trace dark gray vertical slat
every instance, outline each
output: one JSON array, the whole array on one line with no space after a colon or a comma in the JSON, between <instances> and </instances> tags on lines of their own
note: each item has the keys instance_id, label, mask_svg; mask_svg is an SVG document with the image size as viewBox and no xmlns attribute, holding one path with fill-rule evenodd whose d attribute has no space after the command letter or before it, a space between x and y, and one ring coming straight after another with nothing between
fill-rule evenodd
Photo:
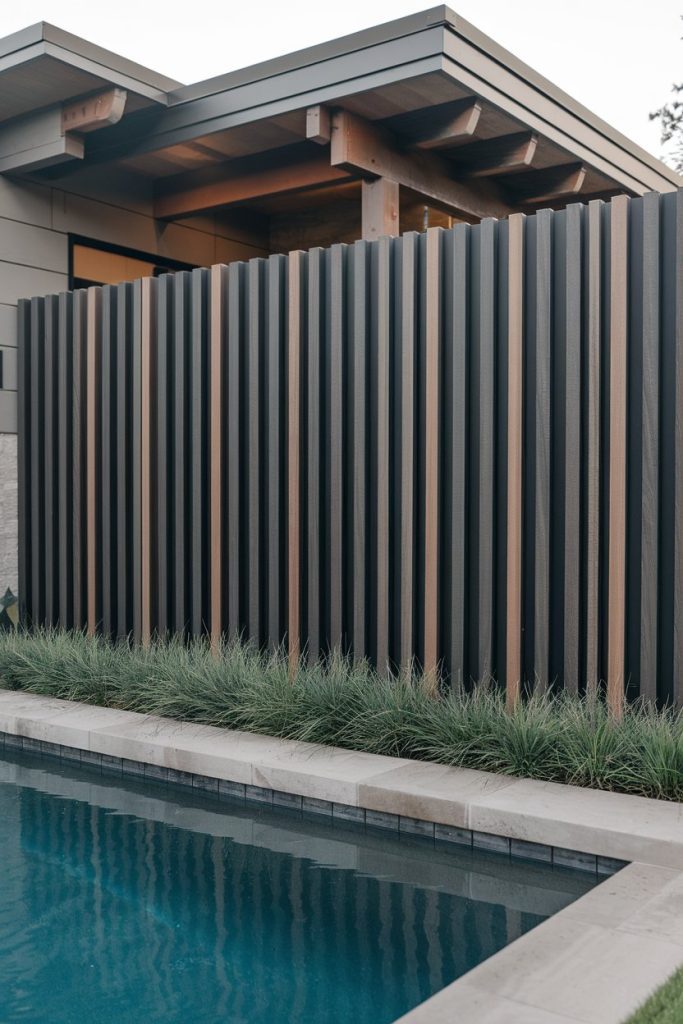
<instances>
[{"instance_id":1,"label":"dark gray vertical slat","mask_svg":"<svg viewBox=\"0 0 683 1024\"><path fill-rule=\"evenodd\" d=\"M192 328L190 338L190 380L189 384L190 404L190 435L191 469L190 479L191 553L190 585L191 589L190 614L190 628L193 636L202 635L206 619L205 612L208 593L207 562L208 557L206 484L207 478L206 366L207 354L207 270L192 270L191 279L192 309Z\"/></svg>"},{"instance_id":2,"label":"dark gray vertical slat","mask_svg":"<svg viewBox=\"0 0 683 1024\"><path fill-rule=\"evenodd\" d=\"M531 640L528 656L528 665L533 685L543 690L548 686L550 629L549 608L550 578L550 436L551 314L551 252L553 211L540 211L530 223L527 269L527 287L525 291L527 306L526 356L527 392L532 398L527 402L526 423L527 475L526 510L529 532L525 540L527 593L526 628Z\"/></svg>"},{"instance_id":3,"label":"dark gray vertical slat","mask_svg":"<svg viewBox=\"0 0 683 1024\"><path fill-rule=\"evenodd\" d=\"M269 258L267 266L267 337L266 342L267 390L265 411L267 454L266 468L267 492L266 510L267 522L267 636L269 645L273 650L282 642L284 633L283 605L284 497L284 452L282 419L285 402L284 371L285 289L286 256L274 255Z\"/></svg>"},{"instance_id":4,"label":"dark gray vertical slat","mask_svg":"<svg viewBox=\"0 0 683 1024\"><path fill-rule=\"evenodd\" d=\"M328 482L326 515L328 532L329 608L329 643L331 650L342 649L344 638L343 605L344 579L343 523L344 501L343 459L344 455L344 422L343 399L344 375L344 338L347 329L345 299L347 250L344 244L336 244L329 251L329 315L326 352L327 358L327 478Z\"/></svg>"},{"instance_id":5,"label":"dark gray vertical slat","mask_svg":"<svg viewBox=\"0 0 683 1024\"><path fill-rule=\"evenodd\" d=\"M676 418L675 441L675 491L677 502L676 508L674 562L674 648L672 698L676 707L683 707L683 416L681 412L683 408L683 190L679 189L676 194L675 216L672 210L669 217L671 234L675 235L675 257L672 269L675 280L675 290L671 289L669 293L672 304L673 333L675 333L676 365L675 370ZM669 199L669 205L673 207L673 202ZM669 310L665 302L664 309Z\"/></svg>"},{"instance_id":6,"label":"dark gray vertical slat","mask_svg":"<svg viewBox=\"0 0 683 1024\"><path fill-rule=\"evenodd\" d=\"M599 660L600 642L599 631L600 609L599 571L601 554L600 521L601 445L601 346L603 306L602 301L602 237L603 201L590 202L585 214L586 331L584 364L585 416L585 580L584 642L585 646L585 681L588 691L596 692L600 678Z\"/></svg>"},{"instance_id":7,"label":"dark gray vertical slat","mask_svg":"<svg viewBox=\"0 0 683 1024\"><path fill-rule=\"evenodd\" d=\"M315 662L320 655L321 641L321 614L320 606L322 598L321 579L321 455L322 451L321 384L322 315L324 308L324 252L320 249L313 249L308 254L307 293L307 327L305 343L306 386L307 390L305 467L306 477L306 540L305 544L306 566L306 633L309 658Z\"/></svg>"},{"instance_id":8,"label":"dark gray vertical slat","mask_svg":"<svg viewBox=\"0 0 683 1024\"><path fill-rule=\"evenodd\" d=\"M618 719L622 715L626 681L626 653L627 541L628 413L628 268L629 248L628 227L629 197L619 195L611 201L609 207L609 324L608 414L609 448L607 472L608 484L608 582L606 632L607 636L607 702L611 713Z\"/></svg>"},{"instance_id":9,"label":"dark gray vertical slat","mask_svg":"<svg viewBox=\"0 0 683 1024\"><path fill-rule=\"evenodd\" d=\"M155 390L157 279L148 277L142 280L141 299L141 526L141 639L143 646L148 646L151 640L154 608L153 591L154 554L153 533L153 513L156 461L154 457L154 430L156 413Z\"/></svg>"},{"instance_id":10,"label":"dark gray vertical slat","mask_svg":"<svg viewBox=\"0 0 683 1024\"><path fill-rule=\"evenodd\" d=\"M388 670L389 663L391 607L390 548L393 527L390 496L391 474L391 354L394 299L392 285L392 269L395 244L388 238L382 238L372 247L374 274L372 293L374 305L373 331L374 335L372 349L375 356L374 407L371 403L376 439L372 474L376 483L374 534L374 545L376 550L375 573L375 603L376 641L374 653L377 668L382 673Z\"/></svg>"},{"instance_id":11,"label":"dark gray vertical slat","mask_svg":"<svg viewBox=\"0 0 683 1024\"><path fill-rule=\"evenodd\" d=\"M242 353L244 348L243 333L244 311L243 293L244 263L232 263L228 272L228 303L227 402L227 469L228 509L227 540L228 580L228 633L231 638L238 636L241 630L241 599L242 575L241 571L243 546L241 539L241 496L242 490L241 467L242 434L241 425L241 405L243 398L240 376L240 370L243 360Z\"/></svg>"},{"instance_id":12,"label":"dark gray vertical slat","mask_svg":"<svg viewBox=\"0 0 683 1024\"><path fill-rule=\"evenodd\" d=\"M174 627L176 632L182 635L187 629L189 620L188 563L190 552L187 542L189 523L187 511L188 491L190 484L188 473L188 413L187 390L189 332L188 324L189 312L189 273L182 272L174 276L173 331L173 419L174 423L173 444L173 471L174 475L173 528L174 533L173 556L175 566L174 579Z\"/></svg>"},{"instance_id":13,"label":"dark gray vertical slat","mask_svg":"<svg viewBox=\"0 0 683 1024\"><path fill-rule=\"evenodd\" d=\"M351 297L349 316L350 338L350 374L348 393L349 402L348 413L350 432L352 549L350 553L352 598L351 621L351 640L354 659L360 660L368 655L368 617L367 532L368 525L367 480L367 454L369 430L367 401L368 345L368 281L369 263L372 251L367 242L357 241L350 252L351 264L349 284ZM377 290L373 288L374 306L377 301ZM374 350L378 341L376 335L372 340Z\"/></svg>"},{"instance_id":14,"label":"dark gray vertical slat","mask_svg":"<svg viewBox=\"0 0 683 1024\"><path fill-rule=\"evenodd\" d=\"M498 405L504 418L499 435L501 439L499 483L501 488L499 503L506 511L499 519L497 559L499 568L497 583L500 595L498 622L500 665L504 665L507 710L512 711L520 700L522 679L523 597L523 476L525 467L523 430L524 398L524 257L526 222L524 214L511 214L503 230L505 241L500 261L501 279L505 286L500 320L506 333L498 335L505 348L499 355L501 371L499 381L502 392Z\"/></svg>"},{"instance_id":15,"label":"dark gray vertical slat","mask_svg":"<svg viewBox=\"0 0 683 1024\"><path fill-rule=\"evenodd\" d=\"M30 350L31 379L28 399L30 403L30 505L31 591L28 605L29 619L34 624L42 623L44 611L43 589L44 571L43 559L44 541L42 527L44 512L44 490L42 476L42 442L44 367L43 369L45 307L43 299L33 298L31 302L31 327Z\"/></svg>"},{"instance_id":16,"label":"dark gray vertical slat","mask_svg":"<svg viewBox=\"0 0 683 1024\"><path fill-rule=\"evenodd\" d=\"M131 371L132 389L132 449L131 453L132 525L131 545L133 554L132 568L133 580L132 592L133 600L133 636L138 643L142 640L143 619L142 606L142 490L141 485L142 433L142 282L139 280L133 283L132 296L132 367Z\"/></svg>"},{"instance_id":17,"label":"dark gray vertical slat","mask_svg":"<svg viewBox=\"0 0 683 1024\"><path fill-rule=\"evenodd\" d=\"M170 464L171 455L169 401L172 383L170 375L174 276L169 274L161 277L158 282L156 320L155 357L156 391L155 470L156 494L153 533L155 576L156 629L160 636L166 634L170 626L170 614L169 591L171 583L169 572L169 553L170 535L169 512L172 500L169 487L172 476Z\"/></svg>"},{"instance_id":18,"label":"dark gray vertical slat","mask_svg":"<svg viewBox=\"0 0 683 1024\"><path fill-rule=\"evenodd\" d=\"M223 546L225 513L223 471L224 436L223 411L226 375L224 371L225 331L225 268L221 265L214 265L210 272L208 309L210 318L209 341L209 377L207 391L209 410L209 431L208 435L209 455L209 559L210 595L208 621L212 653L218 653L223 632L224 554Z\"/></svg>"},{"instance_id":19,"label":"dark gray vertical slat","mask_svg":"<svg viewBox=\"0 0 683 1024\"><path fill-rule=\"evenodd\" d=\"M73 311L72 328L73 350L72 377L73 469L72 484L73 522L72 536L73 580L73 624L75 629L82 629L86 623L86 599L85 590L86 568L86 544L85 540L86 518L85 498L86 490L86 358L85 354L86 334L86 310L87 294L83 289L73 293Z\"/></svg>"},{"instance_id":20,"label":"dark gray vertical slat","mask_svg":"<svg viewBox=\"0 0 683 1024\"><path fill-rule=\"evenodd\" d=\"M72 317L73 295L69 293L61 293L58 300L58 378L57 401L58 425L58 544L59 624L61 628L70 628L73 620L73 581L72 532L73 510L72 499L73 489L72 480L73 454L72 419L72 363L73 357L72 334Z\"/></svg>"},{"instance_id":21,"label":"dark gray vertical slat","mask_svg":"<svg viewBox=\"0 0 683 1024\"><path fill-rule=\"evenodd\" d=\"M442 318L443 232L441 228L428 229L424 237L423 264L421 279L423 309L421 319L423 332L422 337L423 371L419 386L423 401L422 418L424 437L421 451L423 466L423 535L420 542L423 554L423 579L424 613L422 617L423 635L423 672L433 688L436 684L440 657L440 630L442 617L439 600L439 528L441 429Z\"/></svg>"},{"instance_id":22,"label":"dark gray vertical slat","mask_svg":"<svg viewBox=\"0 0 683 1024\"><path fill-rule=\"evenodd\" d=\"M30 519L31 502L30 481L30 395L31 377L30 354L31 319L31 303L27 300L20 300L18 304L17 321L18 368L17 389L18 436L17 442L18 498L18 595L21 622L25 621L31 577L29 534L28 526Z\"/></svg>"},{"instance_id":23,"label":"dark gray vertical slat","mask_svg":"<svg viewBox=\"0 0 683 1024\"><path fill-rule=\"evenodd\" d=\"M86 407L85 434L86 456L86 559L87 563L86 584L87 612L87 632L91 637L101 626L101 548L102 542L101 519L101 482L100 445L101 427L100 406L101 312L102 287L92 285L87 292L86 317Z\"/></svg>"},{"instance_id":24,"label":"dark gray vertical slat","mask_svg":"<svg viewBox=\"0 0 683 1024\"><path fill-rule=\"evenodd\" d=\"M416 489L416 466L415 453L417 425L416 394L417 304L416 290L418 257L418 234L408 233L401 238L400 267L396 269L400 279L400 355L397 365L399 408L396 425L399 436L398 453L398 468L400 479L400 518L399 543L396 557L399 573L398 659L402 669L410 670L415 654L415 639L416 519L415 515Z\"/></svg>"},{"instance_id":25,"label":"dark gray vertical slat","mask_svg":"<svg viewBox=\"0 0 683 1024\"><path fill-rule=\"evenodd\" d=\"M470 619L469 652L470 672L475 681L487 677L493 669L494 585L494 470L495 350L496 226L494 221L486 220L471 232L471 336L470 361L471 411L469 424L471 433L470 542Z\"/></svg>"},{"instance_id":26,"label":"dark gray vertical slat","mask_svg":"<svg viewBox=\"0 0 683 1024\"><path fill-rule=\"evenodd\" d=\"M43 442L44 532L44 560L45 618L46 624L53 626L57 624L58 608L58 562L56 521L57 507L56 493L57 489L56 408L57 350L58 344L57 295L45 297L44 378L44 395L42 415Z\"/></svg>"},{"instance_id":27,"label":"dark gray vertical slat","mask_svg":"<svg viewBox=\"0 0 683 1024\"><path fill-rule=\"evenodd\" d=\"M443 501L444 513L443 536L444 651L451 680L456 684L465 682L466 609L467 501L467 457L468 443L467 426L468 404L468 320L470 277L469 254L470 225L460 224L447 233L444 258L444 363L443 370L444 418Z\"/></svg>"},{"instance_id":28,"label":"dark gray vertical slat","mask_svg":"<svg viewBox=\"0 0 683 1024\"><path fill-rule=\"evenodd\" d=\"M629 510L628 567L629 586L628 673L639 689L640 695L652 700L657 698L657 643L659 592L659 419L660 397L659 370L660 353L659 342L659 224L660 202L659 195L652 193L640 199L633 200L630 205L631 282L630 295L629 397L629 439L630 443L628 485Z\"/></svg>"},{"instance_id":29,"label":"dark gray vertical slat","mask_svg":"<svg viewBox=\"0 0 683 1024\"><path fill-rule=\"evenodd\" d=\"M286 471L287 601L287 632L289 675L293 680L299 671L301 657L302 561L301 555L302 541L302 414L303 384L302 337L305 317L304 307L306 255L296 251L289 254L287 268L287 350L283 370L286 374L286 405L287 409L286 428Z\"/></svg>"},{"instance_id":30,"label":"dark gray vertical slat","mask_svg":"<svg viewBox=\"0 0 683 1024\"><path fill-rule=\"evenodd\" d=\"M248 502L247 523L248 545L248 637L257 644L261 642L263 589L261 578L262 554L262 522L263 510L261 500L262 403L261 398L261 380L263 353L264 312L263 307L264 283L264 260L251 260L247 266L248 310L247 339L247 474Z\"/></svg>"},{"instance_id":31,"label":"dark gray vertical slat","mask_svg":"<svg viewBox=\"0 0 683 1024\"><path fill-rule=\"evenodd\" d=\"M581 207L574 205L554 216L554 334L553 387L555 399L551 412L555 436L553 467L554 579L552 594L555 651L552 661L552 676L562 681L568 690L577 694L579 685L580 547L580 523L581 469L580 454L581 432L580 412L581 384Z\"/></svg>"},{"instance_id":32,"label":"dark gray vertical slat","mask_svg":"<svg viewBox=\"0 0 683 1024\"><path fill-rule=\"evenodd\" d=\"M102 630L105 636L110 636L114 630L115 594L115 566L114 499L116 492L113 481L115 463L113 410L115 406L115 395L116 379L114 371L114 355L113 340L116 328L115 288L106 285L102 290L100 381L99 385L100 395L99 409L101 420L100 432L101 446L100 454L101 480L101 530Z\"/></svg>"},{"instance_id":33,"label":"dark gray vertical slat","mask_svg":"<svg viewBox=\"0 0 683 1024\"><path fill-rule=\"evenodd\" d=\"M663 410L661 432L662 486L661 549L662 587L661 647L662 683L661 698L671 700L677 708L683 706L683 189L661 197L662 341L662 364L661 393Z\"/></svg>"}]
</instances>

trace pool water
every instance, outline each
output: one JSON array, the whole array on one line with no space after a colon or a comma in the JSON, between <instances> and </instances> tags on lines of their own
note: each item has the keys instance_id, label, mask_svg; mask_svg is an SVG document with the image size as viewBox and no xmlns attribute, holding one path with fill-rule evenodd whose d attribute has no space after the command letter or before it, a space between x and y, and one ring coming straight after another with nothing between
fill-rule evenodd
<instances>
[{"instance_id":1,"label":"pool water","mask_svg":"<svg viewBox=\"0 0 683 1024\"><path fill-rule=\"evenodd\" d=\"M123 778L8 751L0 761L0 1023L5 1024L67 1024L219 1024L387 1024L588 890L595 880L588 875L420 841L258 806L220 802L159 784Z\"/></svg>"}]
</instances>

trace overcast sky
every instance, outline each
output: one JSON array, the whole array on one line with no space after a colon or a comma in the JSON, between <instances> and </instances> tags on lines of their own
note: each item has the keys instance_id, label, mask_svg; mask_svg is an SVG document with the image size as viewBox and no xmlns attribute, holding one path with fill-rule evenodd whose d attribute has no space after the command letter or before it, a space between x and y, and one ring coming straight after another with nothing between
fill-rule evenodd
<instances>
[{"instance_id":1,"label":"overcast sky","mask_svg":"<svg viewBox=\"0 0 683 1024\"><path fill-rule=\"evenodd\" d=\"M0 36L41 20L48 21L183 82L190 83L433 6L426 0L280 0L170 0L160 3L149 0L118 0L101 3L78 0L2 0L0 11ZM572 0L571 4L549 0L461 0L451 5L458 13L655 155L662 156L657 125L648 121L648 113L668 99L672 81L683 81L682 0Z\"/></svg>"}]
</instances>

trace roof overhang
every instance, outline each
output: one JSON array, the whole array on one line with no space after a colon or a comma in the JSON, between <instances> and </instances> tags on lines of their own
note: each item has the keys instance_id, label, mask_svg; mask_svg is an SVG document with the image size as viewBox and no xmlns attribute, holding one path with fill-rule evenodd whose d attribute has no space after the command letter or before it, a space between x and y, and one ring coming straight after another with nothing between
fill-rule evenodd
<instances>
[{"instance_id":1,"label":"roof overhang","mask_svg":"<svg viewBox=\"0 0 683 1024\"><path fill-rule=\"evenodd\" d=\"M399 157L421 162L437 177L487 177L475 186L486 201L480 209L496 210L498 201L528 209L530 204L559 198L674 190L683 183L681 177L444 6L436 8L190 86L180 85L48 25L38 25L0 41L0 81L31 68L24 115L51 97L53 103L109 85L130 91L124 119L78 138L83 147L82 166L116 162L160 183L162 196L186 188L188 175L215 181L239 171L237 161L264 158L266 168L286 160L289 145L300 166L308 145L312 163L322 163L311 147L322 140L307 130L307 111L343 112L369 140L379 141L392 158L392 138ZM467 138L439 138L439 119L451 117L469 103L477 103L476 126ZM426 146L419 126L427 121L440 153L416 153ZM344 165L350 174L363 177L370 173L364 163ZM17 119L0 126L0 144ZM69 173L69 162L50 173ZM320 183L330 183L326 172Z\"/></svg>"}]
</instances>

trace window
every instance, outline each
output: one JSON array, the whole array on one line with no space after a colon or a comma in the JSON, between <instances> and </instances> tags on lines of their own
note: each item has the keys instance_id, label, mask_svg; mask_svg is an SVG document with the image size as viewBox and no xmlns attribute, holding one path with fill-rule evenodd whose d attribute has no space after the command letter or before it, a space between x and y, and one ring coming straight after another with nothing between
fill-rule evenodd
<instances>
[{"instance_id":1,"label":"window","mask_svg":"<svg viewBox=\"0 0 683 1024\"><path fill-rule=\"evenodd\" d=\"M84 288L92 285L115 284L126 281L132 281L142 277L157 276L174 271L194 269L194 265L159 257L133 250L72 236L70 240L70 288Z\"/></svg>"}]
</instances>

